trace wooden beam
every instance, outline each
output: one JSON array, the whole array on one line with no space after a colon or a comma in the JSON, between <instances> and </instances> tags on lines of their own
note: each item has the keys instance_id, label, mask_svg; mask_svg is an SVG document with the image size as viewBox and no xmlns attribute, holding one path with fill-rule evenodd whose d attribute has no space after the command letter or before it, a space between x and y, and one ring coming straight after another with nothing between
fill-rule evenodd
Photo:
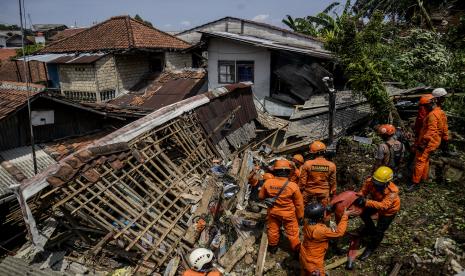
<instances>
[{"instance_id":1,"label":"wooden beam","mask_svg":"<svg viewBox=\"0 0 465 276\"><path fill-rule=\"evenodd\" d=\"M247 248L253 245L255 241L255 237L250 235L247 239L239 238L236 241L219 261L220 265L225 268L225 272L229 273L234 267L238 261L239 261L244 257L247 252Z\"/></svg>"},{"instance_id":2,"label":"wooden beam","mask_svg":"<svg viewBox=\"0 0 465 276\"><path fill-rule=\"evenodd\" d=\"M255 271L255 275L258 276L262 276L263 274L264 266L266 258L268 244L268 240L267 233L265 232L262 233L261 241L258 253L257 262Z\"/></svg>"},{"instance_id":3,"label":"wooden beam","mask_svg":"<svg viewBox=\"0 0 465 276\"><path fill-rule=\"evenodd\" d=\"M336 260L330 264L326 265L325 268L326 271L336 268L346 263L347 261L347 256L343 257L342 257ZM356 257L360 256L363 252L366 249L364 248L357 250Z\"/></svg>"}]
</instances>

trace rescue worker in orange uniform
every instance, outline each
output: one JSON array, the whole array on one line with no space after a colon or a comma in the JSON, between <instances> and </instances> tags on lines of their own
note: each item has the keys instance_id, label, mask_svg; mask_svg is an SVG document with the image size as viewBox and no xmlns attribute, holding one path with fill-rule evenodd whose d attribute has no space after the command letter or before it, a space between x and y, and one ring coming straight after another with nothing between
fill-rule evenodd
<instances>
[{"instance_id":1,"label":"rescue worker in orange uniform","mask_svg":"<svg viewBox=\"0 0 465 276\"><path fill-rule=\"evenodd\" d=\"M415 141L418 138L423 125L424 120L430 111L427 106L433 98L434 98L432 94L425 94L420 97L419 104L418 112L415 123L414 127Z\"/></svg>"},{"instance_id":2,"label":"rescue worker in orange uniform","mask_svg":"<svg viewBox=\"0 0 465 276\"><path fill-rule=\"evenodd\" d=\"M325 206L329 203L330 197L336 193L336 165L332 162L325 159L324 157L326 150L326 145L320 141L315 141L310 146L310 153L316 157L312 160L307 160L301 168L300 173L299 186L304 198L305 205L314 200L321 203Z\"/></svg>"},{"instance_id":3,"label":"rescue worker in orange uniform","mask_svg":"<svg viewBox=\"0 0 465 276\"><path fill-rule=\"evenodd\" d=\"M407 192L412 192L418 189L420 181L428 179L429 169L429 156L441 146L445 152L447 151L448 143L448 128L447 117L440 106L444 100L447 93L444 88L437 88L432 92L433 98L427 106L431 111L424 120L423 126L419 136L416 148L415 161L415 166L411 181L408 185Z\"/></svg>"},{"instance_id":4,"label":"rescue worker in orange uniform","mask_svg":"<svg viewBox=\"0 0 465 276\"><path fill-rule=\"evenodd\" d=\"M275 253L278 247L280 236L280 231L281 225L283 225L286 235L290 242L291 250L298 251L300 243L299 234L299 225L298 221L302 219L304 214L304 208L302 196L297 184L288 180L291 170L291 163L287 160L276 160L273 169L274 178L266 180L259 193L260 200L271 199L275 199L274 203L268 207L267 224L267 233L270 253Z\"/></svg>"},{"instance_id":5,"label":"rescue worker in orange uniform","mask_svg":"<svg viewBox=\"0 0 465 276\"><path fill-rule=\"evenodd\" d=\"M325 275L324 262L324 258L329 245L330 239L335 239L343 236L346 230L348 223L348 218L352 213L353 211L344 210L341 220L339 222L335 231L328 227L324 224L325 208L321 203L311 203L305 207L305 220L303 230L304 238L300 250L301 276Z\"/></svg>"},{"instance_id":6,"label":"rescue worker in orange uniform","mask_svg":"<svg viewBox=\"0 0 465 276\"><path fill-rule=\"evenodd\" d=\"M405 149L404 145L399 141L394 138L396 132L396 128L390 124L383 124L378 127L378 135L383 139L384 143L380 144L377 151L375 155L375 162L372 169L372 174L381 166L387 166L393 169L395 177L397 176L400 165L403 160Z\"/></svg>"},{"instance_id":7,"label":"rescue worker in orange uniform","mask_svg":"<svg viewBox=\"0 0 465 276\"><path fill-rule=\"evenodd\" d=\"M211 250L204 248L197 248L191 252L188 258L191 269L184 271L183 276L220 276L223 274L213 267L214 254Z\"/></svg>"},{"instance_id":8,"label":"rescue worker in orange uniform","mask_svg":"<svg viewBox=\"0 0 465 276\"><path fill-rule=\"evenodd\" d=\"M368 243L364 252L360 258L362 260L367 259L376 249L380 244L384 236L385 231L387 230L394 219L396 214L400 209L400 198L398 194L399 190L397 186L391 181L393 178L393 172L389 167L381 166L376 170L372 176L366 180L358 194L360 197L355 200L354 205L365 208L360 216L364 222L365 226L362 232L362 236L368 236ZM371 217L371 216L378 212L378 220L376 226L375 225Z\"/></svg>"},{"instance_id":9,"label":"rescue worker in orange uniform","mask_svg":"<svg viewBox=\"0 0 465 276\"><path fill-rule=\"evenodd\" d=\"M293 169L291 173L290 180L293 182L298 183L300 175L300 169L304 162L304 158L301 154L297 154L293 156L292 161Z\"/></svg>"}]
</instances>

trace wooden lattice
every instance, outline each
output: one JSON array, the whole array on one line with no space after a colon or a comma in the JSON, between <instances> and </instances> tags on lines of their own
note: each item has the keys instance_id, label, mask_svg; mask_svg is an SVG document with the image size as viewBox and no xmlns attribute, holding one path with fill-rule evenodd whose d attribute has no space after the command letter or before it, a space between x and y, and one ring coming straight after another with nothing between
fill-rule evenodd
<instances>
[{"instance_id":1,"label":"wooden lattice","mask_svg":"<svg viewBox=\"0 0 465 276\"><path fill-rule=\"evenodd\" d=\"M112 158L102 159L92 169L100 176L95 182L84 176L82 172L78 174L69 182L54 193L62 198L54 208L63 208L79 221L105 231L127 251L138 251L143 257L139 262L154 268L160 267L174 252L177 247L188 247L181 241L188 227L191 206L181 195L189 185L185 180L196 174L203 177L209 170L214 153L200 124L193 113L172 120L152 130L129 142L130 152L126 153L121 165L117 169L111 162Z\"/></svg>"}]
</instances>

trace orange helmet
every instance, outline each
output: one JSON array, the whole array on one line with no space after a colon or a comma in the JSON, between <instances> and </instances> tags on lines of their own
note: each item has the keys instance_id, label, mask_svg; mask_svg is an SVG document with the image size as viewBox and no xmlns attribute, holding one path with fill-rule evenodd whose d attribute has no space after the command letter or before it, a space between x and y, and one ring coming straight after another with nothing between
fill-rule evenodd
<instances>
[{"instance_id":1,"label":"orange helmet","mask_svg":"<svg viewBox=\"0 0 465 276\"><path fill-rule=\"evenodd\" d=\"M314 141L310 146L310 153L317 153L321 152L326 151L326 146L323 142L319 141Z\"/></svg>"},{"instance_id":2,"label":"orange helmet","mask_svg":"<svg viewBox=\"0 0 465 276\"><path fill-rule=\"evenodd\" d=\"M269 173L265 173L263 176L264 181L265 180L272 179L274 178L273 174Z\"/></svg>"},{"instance_id":3,"label":"orange helmet","mask_svg":"<svg viewBox=\"0 0 465 276\"><path fill-rule=\"evenodd\" d=\"M386 135L390 136L394 135L396 130L394 126L390 124L383 124L378 127L378 133L381 135Z\"/></svg>"},{"instance_id":4,"label":"orange helmet","mask_svg":"<svg viewBox=\"0 0 465 276\"><path fill-rule=\"evenodd\" d=\"M305 163L304 162L304 158L301 154L297 154L295 155L294 155L292 159L300 163L301 164Z\"/></svg>"},{"instance_id":5,"label":"orange helmet","mask_svg":"<svg viewBox=\"0 0 465 276\"><path fill-rule=\"evenodd\" d=\"M291 165L289 161L287 160L276 160L274 164L274 165L273 169L275 170L286 169L291 170Z\"/></svg>"},{"instance_id":6,"label":"orange helmet","mask_svg":"<svg viewBox=\"0 0 465 276\"><path fill-rule=\"evenodd\" d=\"M435 97L431 94L425 94L423 95L422 95L419 101L419 105L425 105L431 103L434 98Z\"/></svg>"}]
</instances>

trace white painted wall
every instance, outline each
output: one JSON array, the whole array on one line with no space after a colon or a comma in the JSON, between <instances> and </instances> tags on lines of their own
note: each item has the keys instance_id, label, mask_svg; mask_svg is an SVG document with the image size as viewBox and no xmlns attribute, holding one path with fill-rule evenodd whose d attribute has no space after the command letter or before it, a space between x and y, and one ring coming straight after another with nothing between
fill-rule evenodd
<instances>
[{"instance_id":1,"label":"white painted wall","mask_svg":"<svg viewBox=\"0 0 465 276\"><path fill-rule=\"evenodd\" d=\"M248 22L233 18L229 18L214 22L205 25L177 35L175 36L192 44L198 43L201 38L201 34L197 31L214 31L227 32L252 36L276 41L292 45L307 47L313 47L317 49L323 49L323 43L315 39L292 32L287 32L258 24L254 24L253 22Z\"/></svg>"},{"instance_id":2,"label":"white painted wall","mask_svg":"<svg viewBox=\"0 0 465 276\"><path fill-rule=\"evenodd\" d=\"M211 38L208 49L208 72L209 90L220 86L224 86L226 84L218 84L218 60L229 60L254 61L254 80L253 91L257 98L262 99L270 95L270 53L267 49L246 45L228 40L216 38Z\"/></svg>"}]
</instances>

